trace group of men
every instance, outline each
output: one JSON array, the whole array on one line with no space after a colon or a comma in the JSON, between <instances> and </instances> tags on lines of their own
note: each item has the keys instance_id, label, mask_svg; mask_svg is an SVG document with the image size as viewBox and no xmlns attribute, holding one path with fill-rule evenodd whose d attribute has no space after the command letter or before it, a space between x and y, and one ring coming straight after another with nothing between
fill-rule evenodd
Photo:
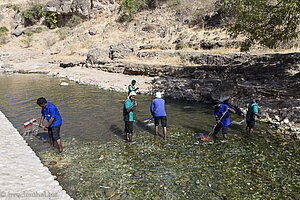
<instances>
[{"instance_id":1,"label":"group of men","mask_svg":"<svg viewBox=\"0 0 300 200\"><path fill-rule=\"evenodd\" d=\"M134 114L134 108L138 105L136 101L135 100L137 88L135 88L136 81L132 79L132 81L128 88L128 99L124 102L123 113L123 119L125 123L125 140L129 141L131 144L133 143L132 138L133 132ZM151 114L154 119L155 127L155 135L158 135L158 133L159 122L160 120L163 128L164 136L165 141L167 137L167 118L165 110L165 102L162 98L162 96L160 92L156 92L155 96L156 98L152 101L150 109Z\"/></svg>"},{"instance_id":2,"label":"group of men","mask_svg":"<svg viewBox=\"0 0 300 200\"><path fill-rule=\"evenodd\" d=\"M59 153L63 153L63 150L60 138L60 130L62 122L61 116L56 106L48 101L43 97L37 99L37 103L42 109L41 111L42 115L41 120L39 126L44 128L44 130L47 130L50 138L50 143L51 147L54 147L54 142L56 142L59 149ZM128 88L128 97L124 103L123 110L123 119L125 123L125 140L129 141L131 144L134 143L132 138L133 134L134 114L134 108L138 106L138 103L135 101L137 88L135 88L136 81L132 79L132 81ZM217 140L217 133L222 129L222 134L224 139L223 142L227 142L228 138L228 127L230 124L230 118L229 113L235 113L235 110L225 104L223 104L219 101L215 101L215 107L214 114L217 123L214 127L212 136ZM160 92L155 92L155 98L152 102L150 107L150 111L154 119L155 129L155 135L158 135L159 122L160 120L162 125L164 134L163 137L166 141L167 137L167 117L165 109L165 103ZM256 117L263 117L259 114L258 107L258 102L261 100L258 98L254 98L249 104L246 119L247 124L246 129L251 136L255 125ZM48 121L47 125L43 126L44 118Z\"/></svg>"}]
</instances>

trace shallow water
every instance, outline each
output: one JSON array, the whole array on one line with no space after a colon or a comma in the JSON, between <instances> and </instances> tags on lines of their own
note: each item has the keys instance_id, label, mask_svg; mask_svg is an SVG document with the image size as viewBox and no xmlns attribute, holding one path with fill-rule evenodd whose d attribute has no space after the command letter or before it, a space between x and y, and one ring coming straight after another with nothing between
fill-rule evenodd
<instances>
[{"instance_id":1,"label":"shallow water","mask_svg":"<svg viewBox=\"0 0 300 200\"><path fill-rule=\"evenodd\" d=\"M41 96L45 96L49 102L56 104L59 109L63 119L63 124L61 132L63 144L65 151L63 155L56 155L56 150L50 150L45 131L39 131L38 135L27 138L28 142L37 153L45 165L49 167L65 190L75 199L103 199L120 195L121 199L295 199L299 198L299 141L287 136L277 136L272 133L276 132L263 124L257 124L255 135L250 138L245 136L244 129L245 124L232 124L229 130L229 143L212 142L199 140L208 134L214 124L213 107L206 104L166 99L168 120L168 141L163 141L161 137L153 137L153 127L147 127L143 120L150 118L149 109L152 97L143 95L137 95L138 106L136 110L136 118L134 138L137 143L129 146L122 138L123 127L122 116L122 102L126 99L126 94L102 90L94 86L80 85L73 82L44 75L27 75L17 74L12 76L0 75L0 109L20 132L25 132L21 125L27 120L40 117L40 109L36 104L36 99ZM242 121L240 117L236 115L231 115L232 121ZM70 82L70 86L60 86L61 81Z\"/></svg>"}]
</instances>

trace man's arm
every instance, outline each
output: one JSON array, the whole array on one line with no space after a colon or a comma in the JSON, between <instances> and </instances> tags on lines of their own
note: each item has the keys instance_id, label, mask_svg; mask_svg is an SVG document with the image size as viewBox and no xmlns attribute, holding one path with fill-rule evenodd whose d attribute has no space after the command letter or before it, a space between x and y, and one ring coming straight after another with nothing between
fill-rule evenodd
<instances>
[{"instance_id":1,"label":"man's arm","mask_svg":"<svg viewBox=\"0 0 300 200\"><path fill-rule=\"evenodd\" d=\"M150 110L153 117L154 115L154 105L153 100L150 107Z\"/></svg>"},{"instance_id":2,"label":"man's arm","mask_svg":"<svg viewBox=\"0 0 300 200\"><path fill-rule=\"evenodd\" d=\"M256 116L261 118L262 117L258 112L258 106L256 105L254 106L253 107L253 114Z\"/></svg>"},{"instance_id":3,"label":"man's arm","mask_svg":"<svg viewBox=\"0 0 300 200\"><path fill-rule=\"evenodd\" d=\"M126 111L129 112L135 107L137 106L137 102L135 101L133 105L130 107L126 108Z\"/></svg>"},{"instance_id":4,"label":"man's arm","mask_svg":"<svg viewBox=\"0 0 300 200\"><path fill-rule=\"evenodd\" d=\"M43 114L40 121L39 127L42 127L44 119L45 119L45 116Z\"/></svg>"},{"instance_id":5,"label":"man's arm","mask_svg":"<svg viewBox=\"0 0 300 200\"><path fill-rule=\"evenodd\" d=\"M130 92L135 90L133 88L132 85L129 85L128 88Z\"/></svg>"},{"instance_id":6,"label":"man's arm","mask_svg":"<svg viewBox=\"0 0 300 200\"><path fill-rule=\"evenodd\" d=\"M227 106L226 111L229 111L233 113L235 113L237 112L229 107L228 108Z\"/></svg>"},{"instance_id":7,"label":"man's arm","mask_svg":"<svg viewBox=\"0 0 300 200\"><path fill-rule=\"evenodd\" d=\"M55 119L56 114L55 116L56 112L55 108L51 108L50 110L49 108L50 118L50 119L45 127L45 129L49 128Z\"/></svg>"},{"instance_id":8,"label":"man's arm","mask_svg":"<svg viewBox=\"0 0 300 200\"><path fill-rule=\"evenodd\" d=\"M45 127L46 128L50 127L53 122L55 118L53 117L51 117L49 121Z\"/></svg>"},{"instance_id":9,"label":"man's arm","mask_svg":"<svg viewBox=\"0 0 300 200\"><path fill-rule=\"evenodd\" d=\"M219 118L217 114L219 114L217 112L217 108L215 107L214 111L214 115L216 119L217 123L219 119Z\"/></svg>"}]
</instances>

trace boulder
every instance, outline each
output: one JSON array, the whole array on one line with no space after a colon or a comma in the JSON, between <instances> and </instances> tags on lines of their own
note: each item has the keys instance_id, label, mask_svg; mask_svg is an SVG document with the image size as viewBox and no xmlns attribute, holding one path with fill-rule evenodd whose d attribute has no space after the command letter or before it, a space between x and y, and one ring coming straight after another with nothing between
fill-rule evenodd
<instances>
[{"instance_id":1,"label":"boulder","mask_svg":"<svg viewBox=\"0 0 300 200\"><path fill-rule=\"evenodd\" d=\"M91 4L91 0L73 0L71 6L71 10L72 12L84 17L88 18L90 13Z\"/></svg>"},{"instance_id":2,"label":"boulder","mask_svg":"<svg viewBox=\"0 0 300 200\"><path fill-rule=\"evenodd\" d=\"M109 57L109 53L110 53L109 49L105 48L97 48L93 49L88 52L86 62L89 64L98 64L108 59Z\"/></svg>"},{"instance_id":3,"label":"boulder","mask_svg":"<svg viewBox=\"0 0 300 200\"><path fill-rule=\"evenodd\" d=\"M135 42L133 38L126 38L121 42L116 44L112 44L110 47L110 51L109 56L112 60L117 59L121 59L127 57L131 55L135 52L136 48L136 46Z\"/></svg>"},{"instance_id":4,"label":"boulder","mask_svg":"<svg viewBox=\"0 0 300 200\"><path fill-rule=\"evenodd\" d=\"M22 29L18 29L14 30L10 33L13 35L17 37L21 36L24 32Z\"/></svg>"},{"instance_id":5,"label":"boulder","mask_svg":"<svg viewBox=\"0 0 300 200\"><path fill-rule=\"evenodd\" d=\"M90 28L89 30L89 34L92 35L96 35L97 33L97 29L93 28Z\"/></svg>"},{"instance_id":6,"label":"boulder","mask_svg":"<svg viewBox=\"0 0 300 200\"><path fill-rule=\"evenodd\" d=\"M84 18L89 18L91 5L91 1L89 0L77 0L67 1L53 0L46 3L44 9L46 9L48 11L55 12L62 16L67 16L78 15Z\"/></svg>"}]
</instances>

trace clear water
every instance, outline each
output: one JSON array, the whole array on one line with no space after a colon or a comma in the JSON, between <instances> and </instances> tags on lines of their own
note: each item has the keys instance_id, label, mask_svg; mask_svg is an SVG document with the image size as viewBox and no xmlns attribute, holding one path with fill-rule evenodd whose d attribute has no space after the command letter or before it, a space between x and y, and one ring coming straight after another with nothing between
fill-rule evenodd
<instances>
[{"instance_id":1,"label":"clear water","mask_svg":"<svg viewBox=\"0 0 300 200\"><path fill-rule=\"evenodd\" d=\"M56 150L50 150L46 132L40 130L37 136L27 138L28 142L37 153L43 162L57 178L64 189L75 199L106 199L111 197L125 199L299 199L299 141L289 137L276 135L276 131L263 124L257 124L254 137L248 138L244 132L245 124L232 124L229 130L229 143L212 142L204 142L200 140L210 132L214 123L213 109L212 105L166 99L166 107L168 118L168 140L163 142L160 129L160 137L153 137L153 127L149 127L143 122L151 116L149 110L152 97L144 95L137 95L138 106L136 110L136 119L134 137L136 145L129 145L123 140L122 103L126 98L126 94L102 90L92 86L83 85L44 75L32 75L16 74L11 76L5 75L0 75L0 109L20 132L24 132L23 123L31 119L40 117L40 109L36 104L36 99L41 96L46 97L48 101L57 105L63 118L63 125L61 130L62 140L65 152L61 155L56 155ZM238 115L231 115L231 120L237 122L242 120ZM60 86L61 81L70 82L70 86Z\"/></svg>"}]
</instances>

